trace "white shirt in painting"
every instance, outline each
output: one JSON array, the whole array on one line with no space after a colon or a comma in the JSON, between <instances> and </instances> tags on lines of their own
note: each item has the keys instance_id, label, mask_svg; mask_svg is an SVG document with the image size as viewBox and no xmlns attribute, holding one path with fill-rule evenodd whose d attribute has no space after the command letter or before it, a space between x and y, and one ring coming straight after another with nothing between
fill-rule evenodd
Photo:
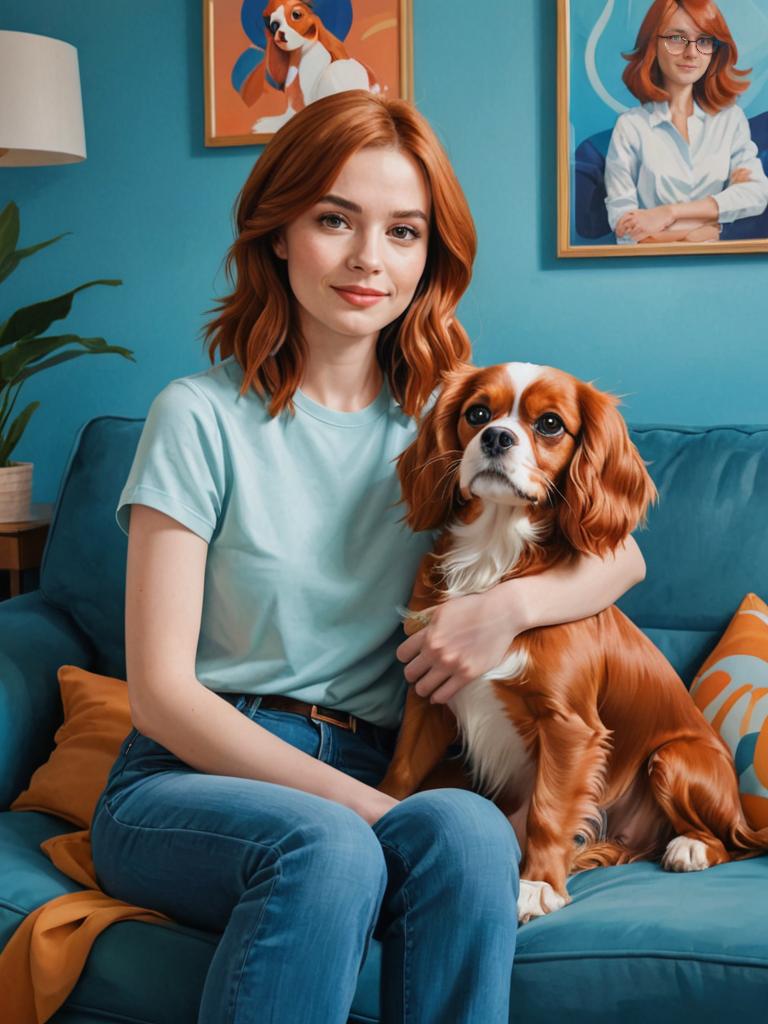
<instances>
[{"instance_id":1,"label":"white shirt in painting","mask_svg":"<svg viewBox=\"0 0 768 1024\"><path fill-rule=\"evenodd\" d=\"M706 113L694 102L694 113L688 120L689 143L672 124L668 102L650 102L620 114L613 131L605 165L606 203L610 227L613 231L621 216L631 210L652 208L669 203L691 201L713 196L719 208L719 222L728 223L738 219L762 214L768 205L768 182L743 110L736 103L712 115ZM737 167L749 168L752 181L728 186L731 175Z\"/></svg>"}]
</instances>

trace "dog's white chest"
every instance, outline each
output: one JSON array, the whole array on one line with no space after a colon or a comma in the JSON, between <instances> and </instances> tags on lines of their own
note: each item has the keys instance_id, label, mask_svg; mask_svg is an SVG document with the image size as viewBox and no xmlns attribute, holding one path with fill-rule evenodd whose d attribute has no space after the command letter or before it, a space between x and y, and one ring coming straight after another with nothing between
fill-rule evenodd
<instances>
[{"instance_id":1,"label":"dog's white chest","mask_svg":"<svg viewBox=\"0 0 768 1024\"><path fill-rule=\"evenodd\" d=\"M503 668L520 667L520 658L513 655L486 676L470 683L447 702L458 723L465 756L472 773L473 780L489 798L495 798L507 790L512 790L522 795L530 790L533 780L533 765L522 740L513 723L506 714L502 702L496 697L492 682L486 677L509 678L516 673Z\"/></svg>"},{"instance_id":2,"label":"dog's white chest","mask_svg":"<svg viewBox=\"0 0 768 1024\"><path fill-rule=\"evenodd\" d=\"M299 78L302 91L307 102L312 102L317 98L314 93L317 82L322 73L331 63L331 57L326 48L317 42L303 48L301 60L299 66Z\"/></svg>"}]
</instances>

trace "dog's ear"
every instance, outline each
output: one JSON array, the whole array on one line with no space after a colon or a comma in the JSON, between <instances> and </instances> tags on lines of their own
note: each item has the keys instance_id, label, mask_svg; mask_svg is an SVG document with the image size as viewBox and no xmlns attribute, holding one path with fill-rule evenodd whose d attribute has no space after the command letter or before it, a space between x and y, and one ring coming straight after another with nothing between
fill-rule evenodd
<instances>
[{"instance_id":1,"label":"dog's ear","mask_svg":"<svg viewBox=\"0 0 768 1024\"><path fill-rule=\"evenodd\" d=\"M325 27L318 17L314 26L315 34L315 38L319 39L320 44L327 50L331 57L332 61L349 59L348 53L342 42Z\"/></svg>"},{"instance_id":2,"label":"dog's ear","mask_svg":"<svg viewBox=\"0 0 768 1024\"><path fill-rule=\"evenodd\" d=\"M435 403L420 422L416 438L397 458L397 470L401 486L402 498L408 509L405 520L414 532L438 529L446 524L460 502L459 481L459 469L463 453L458 436L458 416L461 408L467 378L476 371L475 367L465 366L444 375Z\"/></svg>"},{"instance_id":3,"label":"dog's ear","mask_svg":"<svg viewBox=\"0 0 768 1024\"><path fill-rule=\"evenodd\" d=\"M567 541L579 552L601 556L617 547L645 519L648 507L657 497L656 489L616 407L619 403L616 397L603 393L586 383L579 382L579 400L582 424L578 446L567 469L561 488L564 498L559 507L559 526Z\"/></svg>"},{"instance_id":4,"label":"dog's ear","mask_svg":"<svg viewBox=\"0 0 768 1024\"><path fill-rule=\"evenodd\" d=\"M265 62L263 59L261 62L247 78L244 82L241 88L241 95L243 100L247 106L253 106L262 96L265 90L266 82L266 71Z\"/></svg>"},{"instance_id":5,"label":"dog's ear","mask_svg":"<svg viewBox=\"0 0 768 1024\"><path fill-rule=\"evenodd\" d=\"M288 72L290 60L289 54L282 50L275 44L271 34L267 33L266 40L266 55L265 62L267 71L272 80L276 83L281 90L284 89Z\"/></svg>"}]
</instances>

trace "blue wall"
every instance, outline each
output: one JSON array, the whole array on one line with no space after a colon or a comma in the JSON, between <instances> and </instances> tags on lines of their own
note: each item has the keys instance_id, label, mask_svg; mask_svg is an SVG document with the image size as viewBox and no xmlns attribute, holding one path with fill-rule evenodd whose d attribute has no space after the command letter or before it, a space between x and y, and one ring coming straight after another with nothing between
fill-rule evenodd
<instances>
[{"instance_id":1,"label":"blue wall","mask_svg":"<svg viewBox=\"0 0 768 1024\"><path fill-rule=\"evenodd\" d=\"M507 0L487 0L482 16L467 18L467 6L457 0L415 0L415 94L420 109L429 117L450 153L477 220L480 244L474 282L460 309L479 364L515 359L555 364L624 396L624 413L631 422L708 423L766 421L766 255L558 261L555 255L556 0L516 0L514 19L509 17ZM259 150L247 147L204 149L200 0L135 0L130 4L95 4L81 0L1 0L0 27L60 37L79 48L89 159L75 166L0 171L0 206L12 197L22 209L22 244L30 244L69 229L74 233L28 261L0 287L0 320L12 309L97 277L123 278L121 289L95 289L78 296L67 326L86 336L98 335L135 350L136 365L115 356L82 357L31 379L20 397L42 401L14 457L35 462L34 501L53 501L77 429L89 418L102 414L143 415L154 395L171 379L209 366L199 335L206 311L223 287L222 260L230 240L232 203Z\"/></svg>"}]
</instances>

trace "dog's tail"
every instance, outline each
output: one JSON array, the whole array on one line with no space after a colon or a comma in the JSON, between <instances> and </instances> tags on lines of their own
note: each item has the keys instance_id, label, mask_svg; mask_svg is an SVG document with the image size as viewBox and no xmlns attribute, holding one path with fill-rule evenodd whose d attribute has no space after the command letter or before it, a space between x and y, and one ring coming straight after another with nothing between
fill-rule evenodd
<instances>
[{"instance_id":1,"label":"dog's tail","mask_svg":"<svg viewBox=\"0 0 768 1024\"><path fill-rule=\"evenodd\" d=\"M631 859L631 852L622 844L618 842L605 840L592 843L588 843L577 849L571 859L569 867L569 874L598 867L605 867L628 863Z\"/></svg>"},{"instance_id":2,"label":"dog's tail","mask_svg":"<svg viewBox=\"0 0 768 1024\"><path fill-rule=\"evenodd\" d=\"M575 849L571 859L569 869L569 874L597 867L607 867L632 863L639 861L650 861L659 859L663 847L657 842L643 849L634 849L617 840L600 840Z\"/></svg>"},{"instance_id":3,"label":"dog's tail","mask_svg":"<svg viewBox=\"0 0 768 1024\"><path fill-rule=\"evenodd\" d=\"M742 814L740 819L731 827L729 839L725 844L734 860L740 860L760 855L768 852L768 827L757 829L752 829Z\"/></svg>"}]
</instances>

